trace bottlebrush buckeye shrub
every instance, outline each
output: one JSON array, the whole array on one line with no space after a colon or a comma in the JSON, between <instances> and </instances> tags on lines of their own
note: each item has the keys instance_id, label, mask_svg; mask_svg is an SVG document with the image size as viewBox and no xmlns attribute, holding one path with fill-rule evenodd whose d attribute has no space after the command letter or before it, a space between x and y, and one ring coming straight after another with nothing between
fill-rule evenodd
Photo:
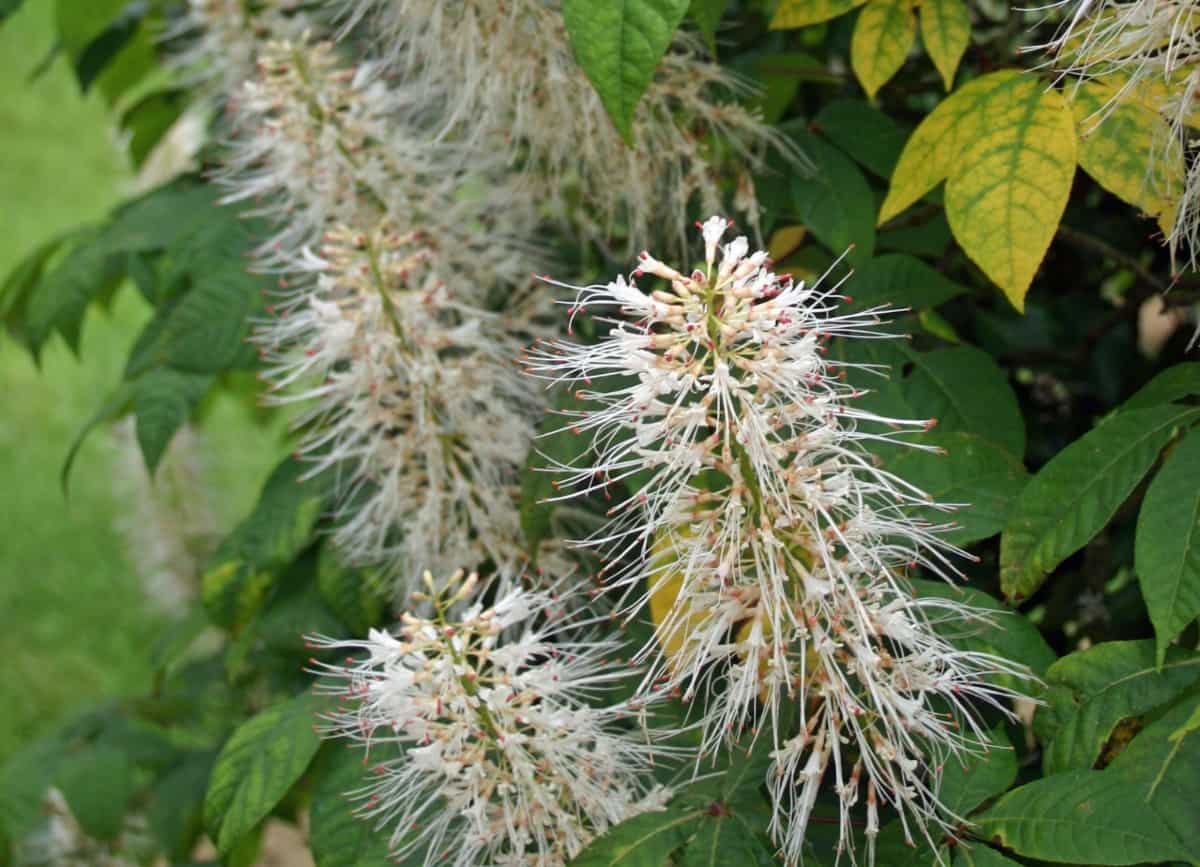
<instances>
[{"instance_id":1,"label":"bottlebrush buckeye shrub","mask_svg":"<svg viewBox=\"0 0 1200 867\"><path fill-rule=\"evenodd\" d=\"M194 613L170 624L143 695L86 711L4 760L0 843L18 863L73 858L91 863L254 863L275 845L276 822L300 826L317 867L412 865L1174 864L1196 860L1200 576L1193 546L1200 509L1200 372L1186 354L1196 290L1191 275L1190 11L1185 4L1086 3L1021 13L953 0L529 0L432 3L421 0L158 0L142 4L59 5L60 42L80 81L107 100L148 188L106 217L33 249L0 289L6 333L39 356L58 335L76 348L87 312L119 291L140 293L148 312L121 375L83 431L129 413L152 474L185 423L204 431L215 394L248 398L278 422L245 437L288 436L251 512L211 543L199 528Z\"/></svg>"}]
</instances>

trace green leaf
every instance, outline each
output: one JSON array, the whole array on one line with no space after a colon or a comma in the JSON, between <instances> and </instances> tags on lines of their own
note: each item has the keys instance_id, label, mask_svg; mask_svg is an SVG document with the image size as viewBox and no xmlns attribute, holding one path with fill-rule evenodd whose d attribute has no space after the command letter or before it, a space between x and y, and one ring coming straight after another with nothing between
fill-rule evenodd
<instances>
[{"instance_id":1,"label":"green leaf","mask_svg":"<svg viewBox=\"0 0 1200 867\"><path fill-rule=\"evenodd\" d=\"M874 174L885 179L889 178L904 146L906 134L890 116L863 100L838 99L825 104L813 119L812 127L827 137L843 151Z\"/></svg>"},{"instance_id":2,"label":"green leaf","mask_svg":"<svg viewBox=\"0 0 1200 867\"><path fill-rule=\"evenodd\" d=\"M965 754L963 763L951 757L943 769L939 798L946 808L955 815L965 817L991 798L1007 790L1016 779L1018 770L1016 753L1001 727L990 733L989 743L979 745L975 754Z\"/></svg>"},{"instance_id":3,"label":"green leaf","mask_svg":"<svg viewBox=\"0 0 1200 867\"><path fill-rule=\"evenodd\" d=\"M971 27L970 15L964 0L923 0L920 9L920 23L922 39L926 50L942 78L945 89L951 91L958 66L969 43Z\"/></svg>"},{"instance_id":4,"label":"green leaf","mask_svg":"<svg viewBox=\"0 0 1200 867\"><path fill-rule=\"evenodd\" d=\"M1076 140L1071 112L1060 94L1021 70L1003 70L976 78L946 98L919 125L904 147L878 218L881 224L900 213L946 179L945 207L949 224L959 245L1005 293L1017 310L1023 309L1024 296L1055 233L1069 197L1076 160Z\"/></svg>"},{"instance_id":5,"label":"green leaf","mask_svg":"<svg viewBox=\"0 0 1200 867\"><path fill-rule=\"evenodd\" d=\"M205 792L215 756L210 753L200 753L189 757L161 778L154 786L152 792L153 799L148 814L151 829L172 862L186 861L203 831L203 806Z\"/></svg>"},{"instance_id":6,"label":"green leaf","mask_svg":"<svg viewBox=\"0 0 1200 867\"><path fill-rule=\"evenodd\" d=\"M1190 863L1197 863L1200 846L1200 822L1195 821L1197 806L1200 802L1200 728L1194 724L1200 714L1200 697L1193 690L1188 697L1174 705L1157 720L1140 732L1104 773L1118 777L1126 784L1126 799L1146 804L1164 821L1181 843Z\"/></svg>"},{"instance_id":7,"label":"green leaf","mask_svg":"<svg viewBox=\"0 0 1200 867\"><path fill-rule=\"evenodd\" d=\"M968 847L961 844L957 848L953 867L1021 867L1018 863L1006 857L982 844L977 843Z\"/></svg>"},{"instance_id":8,"label":"green leaf","mask_svg":"<svg viewBox=\"0 0 1200 867\"><path fill-rule=\"evenodd\" d=\"M638 815L613 827L591 843L570 862L571 867L663 867L672 853L681 848L700 827L705 818L705 811L701 809L680 810L672 806L663 812L654 812Z\"/></svg>"},{"instance_id":9,"label":"green leaf","mask_svg":"<svg viewBox=\"0 0 1200 867\"><path fill-rule=\"evenodd\" d=\"M320 739L314 729L315 715L324 702L309 691L268 708L238 727L221 750L213 769L204 803L205 824L220 853L227 855L260 823L283 798L307 768L320 745Z\"/></svg>"},{"instance_id":10,"label":"green leaf","mask_svg":"<svg viewBox=\"0 0 1200 867\"><path fill-rule=\"evenodd\" d=\"M88 835L103 840L114 840L123 830L125 812L135 788L134 770L128 758L118 749L111 747L95 747L67 757L59 769L57 782L74 816Z\"/></svg>"},{"instance_id":11,"label":"green leaf","mask_svg":"<svg viewBox=\"0 0 1200 867\"><path fill-rule=\"evenodd\" d=\"M980 832L1021 855L1048 861L1095 865L1123 865L1190 859L1170 828L1151 807L1131 793L1129 784L1117 775L1104 771L1080 770L1047 777L1014 789L976 819Z\"/></svg>"},{"instance_id":12,"label":"green leaf","mask_svg":"<svg viewBox=\"0 0 1200 867\"><path fill-rule=\"evenodd\" d=\"M1173 449L1149 486L1138 517L1135 548L1135 568L1157 640L1157 659L1161 661L1170 642L1200 614L1200 432L1193 430Z\"/></svg>"},{"instance_id":13,"label":"green leaf","mask_svg":"<svg viewBox=\"0 0 1200 867\"><path fill-rule=\"evenodd\" d=\"M389 829L375 827L372 821L354 815L355 802L348 797L349 793L363 788L366 770L358 751L338 749L330 752L319 761L310 814L311 825L309 838L316 867L388 867L393 864L389 856Z\"/></svg>"},{"instance_id":14,"label":"green leaf","mask_svg":"<svg viewBox=\"0 0 1200 867\"><path fill-rule=\"evenodd\" d=\"M739 815L727 813L719 813L704 820L694 838L687 845L677 862L682 867L770 867L778 863L754 829Z\"/></svg>"},{"instance_id":15,"label":"green leaf","mask_svg":"<svg viewBox=\"0 0 1200 867\"><path fill-rule=\"evenodd\" d=\"M967 621L955 623L949 622L938 624L937 629L945 638L962 649L990 653L1028 666L1035 675L1042 676L1056 659L1056 655L1035 625L1022 615L985 593L970 587L962 587L939 581L911 579L912 586L922 595L951 599L987 611L990 622ZM1006 684L1027 693L1037 694L1036 685L1027 681L1013 682L1001 679Z\"/></svg>"},{"instance_id":16,"label":"green leaf","mask_svg":"<svg viewBox=\"0 0 1200 867\"><path fill-rule=\"evenodd\" d=\"M1184 183L1185 168L1183 150L1177 146L1160 147L1163 142L1174 142L1169 122L1157 112L1134 101L1119 100L1120 87L1112 83L1090 80L1075 83L1063 91L1070 100L1079 138L1078 162L1080 166L1105 189L1142 211L1146 216L1159 220L1164 232L1170 233Z\"/></svg>"},{"instance_id":17,"label":"green leaf","mask_svg":"<svg viewBox=\"0 0 1200 867\"><path fill-rule=\"evenodd\" d=\"M322 545L317 566L317 585L322 598L336 616L357 635L365 634L369 628L378 625L385 612L384 583L381 576L368 571L346 567L340 563L337 553L333 545Z\"/></svg>"},{"instance_id":18,"label":"green leaf","mask_svg":"<svg viewBox=\"0 0 1200 867\"><path fill-rule=\"evenodd\" d=\"M562 13L576 58L592 83L614 124L629 145L633 144L632 129L637 105L651 81L658 64L689 7L689 0L563 0Z\"/></svg>"},{"instance_id":19,"label":"green leaf","mask_svg":"<svg viewBox=\"0 0 1200 867\"><path fill-rule=\"evenodd\" d=\"M1119 721L1146 714L1167 703L1200 681L1200 654L1175 650L1159 668L1151 641L1105 642L1062 658L1047 671L1046 681L1069 688L1072 695L1068 704L1060 694L1056 698L1058 726L1043 755L1043 767L1046 775L1093 767Z\"/></svg>"},{"instance_id":20,"label":"green leaf","mask_svg":"<svg viewBox=\"0 0 1200 867\"><path fill-rule=\"evenodd\" d=\"M713 54L716 55L716 32L728 4L728 0L691 0L688 15L697 26Z\"/></svg>"},{"instance_id":21,"label":"green leaf","mask_svg":"<svg viewBox=\"0 0 1200 867\"><path fill-rule=\"evenodd\" d=\"M136 415L136 436L149 472L153 476L166 449L177 430L186 423L212 383L212 377L205 374L189 374L166 368L157 368L138 380L134 392L134 411Z\"/></svg>"},{"instance_id":22,"label":"green leaf","mask_svg":"<svg viewBox=\"0 0 1200 867\"><path fill-rule=\"evenodd\" d=\"M197 373L215 373L235 366L244 352L244 344L250 331L252 314L258 310L261 298L261 284L259 278L246 272L241 262L234 262L197 275L193 286L172 311L161 332L164 362L181 370Z\"/></svg>"},{"instance_id":23,"label":"green leaf","mask_svg":"<svg viewBox=\"0 0 1200 867\"><path fill-rule=\"evenodd\" d=\"M25 319L29 345L35 356L53 333L58 332L73 350L77 350L84 316L89 305L113 290L124 274L124 258L112 255L100 232L96 231L82 237L66 256L42 279L29 298Z\"/></svg>"},{"instance_id":24,"label":"green leaf","mask_svg":"<svg viewBox=\"0 0 1200 867\"><path fill-rule=\"evenodd\" d=\"M793 136L795 143L814 165L813 172L792 174L791 191L796 214L817 239L836 255L854 246L847 259L854 264L869 259L874 250L875 232L873 216L875 199L865 178L856 165L837 149L816 135L807 131L798 131Z\"/></svg>"},{"instance_id":25,"label":"green leaf","mask_svg":"<svg viewBox=\"0 0 1200 867\"><path fill-rule=\"evenodd\" d=\"M851 64L856 76L870 98L874 98L879 89L899 71L906 59L915 41L916 19L910 0L869 0L858 15L851 41Z\"/></svg>"},{"instance_id":26,"label":"green leaf","mask_svg":"<svg viewBox=\"0 0 1200 867\"><path fill-rule=\"evenodd\" d=\"M15 13L22 5L25 0L0 0L0 25L8 17Z\"/></svg>"},{"instance_id":27,"label":"green leaf","mask_svg":"<svg viewBox=\"0 0 1200 867\"><path fill-rule=\"evenodd\" d=\"M915 367L903 382L902 390L909 404L924 417L936 417L939 431L964 431L982 435L1020 459L1025 451L1024 420L1006 374L987 353L972 347L964 346L919 353L902 344L900 348Z\"/></svg>"},{"instance_id":28,"label":"green leaf","mask_svg":"<svg viewBox=\"0 0 1200 867\"><path fill-rule=\"evenodd\" d=\"M1059 453L1035 475L1020 496L1008 520L1001 543L1001 585L1009 599L1027 599L1063 560L1090 541L1108 522L1156 460L1160 451L1173 436L1178 427L1200 416L1200 410L1175 405L1116 413Z\"/></svg>"},{"instance_id":29,"label":"green leaf","mask_svg":"<svg viewBox=\"0 0 1200 867\"><path fill-rule=\"evenodd\" d=\"M891 253L875 257L856 267L854 274L847 284L847 291L852 294L855 309L884 304L919 310L937 306L955 297L969 292L968 288L947 278L925 263L913 256L901 253Z\"/></svg>"},{"instance_id":30,"label":"green leaf","mask_svg":"<svg viewBox=\"0 0 1200 867\"><path fill-rule=\"evenodd\" d=\"M867 0L781 0L779 5L770 23L770 29L791 29L804 27L840 16L863 4Z\"/></svg>"},{"instance_id":31,"label":"green leaf","mask_svg":"<svg viewBox=\"0 0 1200 867\"><path fill-rule=\"evenodd\" d=\"M186 90L172 89L148 94L129 108L123 115L120 122L121 128L129 132L129 152L135 166L140 167L179 118L188 104Z\"/></svg>"},{"instance_id":32,"label":"green leaf","mask_svg":"<svg viewBox=\"0 0 1200 867\"><path fill-rule=\"evenodd\" d=\"M103 423L122 414L131 403L135 390L133 384L122 382L82 427L76 435L69 448L60 472L60 484L64 493L68 492L71 469L81 447L89 434Z\"/></svg>"},{"instance_id":33,"label":"green leaf","mask_svg":"<svg viewBox=\"0 0 1200 867\"><path fill-rule=\"evenodd\" d=\"M259 609L279 570L289 564L313 540L317 522L327 503L329 492L324 479L304 479L308 467L297 459L289 458L279 465L265 484L254 510L221 544L203 575L202 587L205 606L218 624L228 626L244 624Z\"/></svg>"},{"instance_id":34,"label":"green leaf","mask_svg":"<svg viewBox=\"0 0 1200 867\"><path fill-rule=\"evenodd\" d=\"M1200 362L1186 362L1169 368L1159 373L1122 405L1122 410L1142 409L1177 401L1183 398L1200 395Z\"/></svg>"},{"instance_id":35,"label":"green leaf","mask_svg":"<svg viewBox=\"0 0 1200 867\"><path fill-rule=\"evenodd\" d=\"M935 523L952 521L956 528L944 534L944 538L957 545L965 545L991 537L1002 530L1009 510L1029 478L1022 464L1008 452L978 435L960 432L926 434L919 442L945 450L942 454L915 449L903 449L887 462L887 469L921 488L938 504L961 504L962 508L948 514L932 508L918 511L921 516Z\"/></svg>"}]
</instances>

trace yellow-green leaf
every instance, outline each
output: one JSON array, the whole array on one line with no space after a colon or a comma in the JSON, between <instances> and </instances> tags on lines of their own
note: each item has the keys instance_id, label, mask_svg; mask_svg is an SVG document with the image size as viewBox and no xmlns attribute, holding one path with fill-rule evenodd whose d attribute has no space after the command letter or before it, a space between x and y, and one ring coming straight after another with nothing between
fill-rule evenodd
<instances>
[{"instance_id":1,"label":"yellow-green leaf","mask_svg":"<svg viewBox=\"0 0 1200 867\"><path fill-rule=\"evenodd\" d=\"M851 42L851 66L868 96L873 98L877 91L899 71L915 41L916 23L910 0L871 0L861 11L855 25Z\"/></svg>"},{"instance_id":2,"label":"yellow-green leaf","mask_svg":"<svg viewBox=\"0 0 1200 867\"><path fill-rule=\"evenodd\" d=\"M893 173L891 187L880 211L880 224L899 213L945 179L947 222L960 246L1003 291L1018 310L1023 309L1024 296L1055 233L1069 196L1076 160L1076 135L1070 110L1060 93L1047 89L1041 79L1018 70L1004 70L977 78L942 101L909 138Z\"/></svg>"},{"instance_id":3,"label":"yellow-green leaf","mask_svg":"<svg viewBox=\"0 0 1200 867\"><path fill-rule=\"evenodd\" d=\"M924 0L921 7L920 20L922 38L927 52L941 76L947 92L951 89L958 65L969 43L971 24L968 10L964 0Z\"/></svg>"},{"instance_id":4,"label":"yellow-green leaf","mask_svg":"<svg viewBox=\"0 0 1200 867\"><path fill-rule=\"evenodd\" d=\"M770 29L790 29L803 27L822 22L842 15L863 4L867 0L782 0L770 24Z\"/></svg>"},{"instance_id":5,"label":"yellow-green leaf","mask_svg":"<svg viewBox=\"0 0 1200 867\"><path fill-rule=\"evenodd\" d=\"M1142 103L1123 99L1117 103L1118 91L1112 84L1089 80L1067 90L1075 120L1079 139L1078 159L1080 167L1107 190L1159 222L1164 232L1170 232L1183 186L1185 169L1183 155L1165 119ZM1162 142L1170 142L1176 146L1163 148Z\"/></svg>"}]
</instances>

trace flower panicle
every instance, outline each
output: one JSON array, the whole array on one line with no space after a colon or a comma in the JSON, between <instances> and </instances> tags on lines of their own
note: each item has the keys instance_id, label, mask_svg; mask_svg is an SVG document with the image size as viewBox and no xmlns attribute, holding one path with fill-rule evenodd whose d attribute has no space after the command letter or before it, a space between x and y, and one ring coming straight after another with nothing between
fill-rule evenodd
<instances>
[{"instance_id":1,"label":"flower panicle","mask_svg":"<svg viewBox=\"0 0 1200 867\"><path fill-rule=\"evenodd\" d=\"M557 586L545 591L501 590L489 606L478 601L477 577L459 572L440 585L426 572L421 597L431 614L405 613L395 633L374 629L363 642L310 638L312 647L353 654L345 663L312 663L326 689L342 698L341 708L325 717L324 734L363 745L370 782L354 795L361 817L391 828L394 854L404 857L424 850L427 864L439 858L461 867L485 863L560 867L605 829L637 813L661 807L670 793L647 782L653 763L672 757L672 750L622 726L636 711L636 704L600 705L603 690L628 672L612 660L616 644L590 636L569 587Z\"/></svg>"},{"instance_id":2,"label":"flower panicle","mask_svg":"<svg viewBox=\"0 0 1200 867\"><path fill-rule=\"evenodd\" d=\"M911 439L934 422L886 417L859 403L866 393L848 380L855 367L829 353L832 343L896 338L883 328L891 308L843 309L852 301L828 275L812 283L774 273L766 253L752 252L746 237L724 240L731 223L717 216L700 225L705 261L698 269L677 269L643 252L631 279L578 288L568 315L594 314L611 329L595 344L545 340L524 355L524 367L532 376L571 387L588 408L574 411L565 426L593 437L593 461L559 466L561 497L614 490L637 479L633 494L611 505L608 525L582 542L602 550L608 583L621 591L629 614L649 607L657 635L637 656L647 664L644 690L672 690L699 707L702 756L714 753L732 736L796 709L800 734L777 743L770 775L777 811L772 833L790 862L797 862L818 789L831 784L844 806L841 828L843 845L852 846L849 811L865 793L869 826L887 804L920 829L952 820L937 801L935 767L980 745L979 706L1000 708L1017 693L997 684L997 675L1024 677L1024 668L997 657L959 651L934 628L939 621L977 622L986 615L954 599L918 599L907 576L918 567L948 580L958 574L955 560L966 555L942 538L950 522L929 519L929 509L949 511L880 463L865 447L883 440L893 448L936 448Z\"/></svg>"}]
</instances>

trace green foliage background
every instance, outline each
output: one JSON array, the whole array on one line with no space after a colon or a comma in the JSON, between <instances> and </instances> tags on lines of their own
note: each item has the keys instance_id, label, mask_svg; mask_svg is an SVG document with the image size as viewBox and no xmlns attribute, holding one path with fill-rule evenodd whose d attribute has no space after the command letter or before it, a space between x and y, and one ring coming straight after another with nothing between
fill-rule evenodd
<instances>
[{"instance_id":1,"label":"green foliage background","mask_svg":"<svg viewBox=\"0 0 1200 867\"><path fill-rule=\"evenodd\" d=\"M1029 726L989 719L996 747L965 768L944 769L943 797L968 823L958 838L910 849L894 822L879 837L879 864L1200 864L1200 463L1200 366L1185 352L1190 329L1180 328L1156 354L1138 350L1138 310L1171 283L1171 264L1153 237L1166 206L1139 193L1137 160L1115 167L1111 154L1132 152L1145 130L1131 120L1083 137L1071 99L1016 63L1022 19L994 3L827 0L563 0L564 16L580 62L622 133L676 26L696 27L722 60L761 86L760 108L805 153L811 172L776 164L762 184L764 225L782 270L816 274L851 243L855 306L888 302L912 310L894 325L913 339L836 347L844 359L890 367L890 379L869 381L871 407L899 417L939 417L928 439L947 455L879 453L889 466L943 501L973 503L952 538L975 554L967 600L996 611L996 627L955 640L1027 663L1042 679ZM350 635L389 621L366 576L340 567L325 547L327 491L319 478L303 482L275 428L251 422L255 359L244 344L262 287L238 263L264 229L219 206L201 175L188 175L114 207L105 187L120 174L103 142L89 140L93 158L56 161L46 143L75 142L81 120L58 114L35 134L19 132L52 101L67 101L69 59L96 131L104 101L130 136L130 160L144 159L182 103L159 82L153 22L170 4L142 4L132 20L124 3L57 2L63 53L21 99L6 102L6 160L82 174L44 185L15 170L4 203L37 202L43 223L21 222L6 242L27 254L0 290L0 315L7 329L0 370L9 400L0 430L4 465L22 493L5 505L6 567L0 649L33 667L5 680L5 703L51 714L85 696L121 695L31 742L32 715L3 732L0 827L14 840L36 825L39 793L56 784L89 834L119 847L133 814L147 819L151 840L142 856L184 865L205 833L225 864L253 864L264 819L311 817L311 847L320 867L370 867L383 862L378 839L352 820L341 798L353 771L312 733L314 699L299 633ZM104 517L122 506L105 493L103 440L65 437L130 414L151 473L181 425L195 419L212 431L226 533L203 572L197 612L162 629L138 598L136 580L106 537ZM665 812L641 816L593 842L577 865L773 864L761 781L767 740L731 749L712 778L684 787ZM524 481L524 528L532 543L562 529L531 468ZM3 45L38 41L33 4L3 24ZM73 458L73 496L65 508L51 488L65 457ZM811 864L835 863L819 821L810 835ZM1182 277L1168 302L1185 313L1196 299L1194 278ZM994 191L1035 190L1017 221ZM28 52L8 51L8 90L29 70ZM921 593L959 592L919 580ZM548 452L581 448L549 440Z\"/></svg>"}]
</instances>

